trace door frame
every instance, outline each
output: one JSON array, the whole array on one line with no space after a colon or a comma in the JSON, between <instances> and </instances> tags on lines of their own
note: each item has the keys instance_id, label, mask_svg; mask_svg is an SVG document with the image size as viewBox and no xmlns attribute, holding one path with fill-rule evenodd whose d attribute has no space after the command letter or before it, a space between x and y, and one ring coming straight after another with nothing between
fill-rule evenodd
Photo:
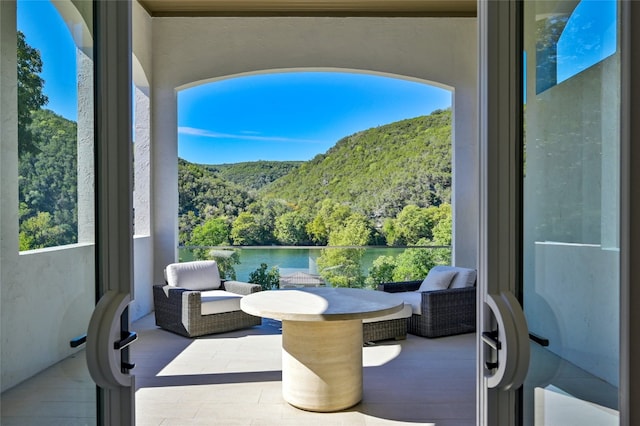
<instances>
[{"instance_id":1,"label":"door frame","mask_svg":"<svg viewBox=\"0 0 640 426\"><path fill-rule=\"evenodd\" d=\"M620 269L621 286L620 291L620 387L619 394L620 416L620 425L627 426L640 424L640 407L633 403L640 400L640 366L637 361L640 357L640 312L637 308L640 304L640 278L636 266L640 260L640 219L640 186L632 182L640 182L640 97L640 82L637 77L640 72L640 56L630 54L640 49L640 3L633 0L622 0L620 4L621 14L621 66L622 70L621 121L621 168Z\"/></svg>"},{"instance_id":2,"label":"door frame","mask_svg":"<svg viewBox=\"0 0 640 426\"><path fill-rule=\"evenodd\" d=\"M123 333L129 330L128 304L133 298L133 220L132 181L132 72L131 1L94 0L94 82L96 210L96 294L97 305L91 320L87 336L87 362L93 378L99 385L97 393L97 424L102 425L135 425L135 377L122 367L123 363L129 363L128 348L114 349L114 342L122 343Z\"/></svg>"},{"instance_id":3,"label":"door frame","mask_svg":"<svg viewBox=\"0 0 640 426\"><path fill-rule=\"evenodd\" d=\"M516 0L478 2L479 46L479 72L480 192L478 280L477 395L477 423L483 425L515 425L521 423L522 399L520 390L500 391L486 387L485 363L490 357L482 342L481 332L490 329L492 319L485 302L489 294L510 291L521 301L521 237L522 233L521 204L522 191L521 170L522 89L521 2ZM640 128L640 82L632 77L640 74L640 57L629 54L640 49L640 3L630 0L620 0L619 4L621 21L621 85L620 250L620 380L619 398L620 425L640 424L640 407L631 403L640 399L640 365L631 361L640 359L640 311L632 308L640 305L640 278L632 268L640 259L640 221L632 219L640 217L640 186L631 183L640 181L640 142Z\"/></svg>"},{"instance_id":4,"label":"door frame","mask_svg":"<svg viewBox=\"0 0 640 426\"><path fill-rule=\"evenodd\" d=\"M522 82L520 77L522 50L521 36L518 31L521 5L517 0L503 1L478 2L479 53L479 136L480 204L479 213L478 290L477 311L478 315L477 350L477 423L484 425L514 425L519 415L522 399L521 390L502 391L487 388L486 363L493 361L489 350L482 342L482 332L494 328L492 315L486 303L489 295L510 292L522 303L520 279L521 273L521 160Z\"/></svg>"}]
</instances>

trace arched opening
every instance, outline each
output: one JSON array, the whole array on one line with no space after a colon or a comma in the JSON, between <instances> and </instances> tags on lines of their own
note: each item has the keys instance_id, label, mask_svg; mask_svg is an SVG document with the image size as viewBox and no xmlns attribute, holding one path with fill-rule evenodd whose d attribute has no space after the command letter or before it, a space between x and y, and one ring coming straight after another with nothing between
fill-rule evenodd
<instances>
[{"instance_id":1,"label":"arched opening","mask_svg":"<svg viewBox=\"0 0 640 426\"><path fill-rule=\"evenodd\" d=\"M181 260L215 257L230 278L245 280L264 263L283 279L301 272L332 286L375 287L380 280L391 279L394 270L396 280L420 279L437 263L450 263L452 212L452 92L439 85L393 75L337 70L304 70L246 74L183 87L178 93L178 174L179 204L178 231ZM235 250L236 259L219 248L262 245L265 249ZM364 247L340 249L326 246Z\"/></svg>"}]
</instances>

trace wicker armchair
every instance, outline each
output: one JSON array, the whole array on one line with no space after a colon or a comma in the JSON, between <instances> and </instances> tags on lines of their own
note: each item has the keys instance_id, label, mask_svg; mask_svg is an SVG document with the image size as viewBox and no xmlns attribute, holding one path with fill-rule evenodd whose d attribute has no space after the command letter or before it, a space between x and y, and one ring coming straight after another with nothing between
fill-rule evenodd
<instances>
[{"instance_id":1,"label":"wicker armchair","mask_svg":"<svg viewBox=\"0 0 640 426\"><path fill-rule=\"evenodd\" d=\"M407 325L409 333L425 337L438 337L472 332L476 331L476 301L475 270L465 270L473 272L472 281L473 285L467 286L458 286L439 290L416 292L424 281L410 281L379 284L378 290L395 293L406 298L405 303L410 303L415 306L413 313L409 319ZM436 267L441 270L450 267ZM463 271L466 268L454 268ZM455 279L451 286L455 285Z\"/></svg>"},{"instance_id":2,"label":"wicker armchair","mask_svg":"<svg viewBox=\"0 0 640 426\"><path fill-rule=\"evenodd\" d=\"M216 261L198 261L170 265L165 269L166 285L153 285L153 291L156 325L162 328L187 337L193 337L236 330L261 324L261 318L243 312L239 306L240 297L262 290L260 285L234 281L226 281L220 280Z\"/></svg>"}]
</instances>

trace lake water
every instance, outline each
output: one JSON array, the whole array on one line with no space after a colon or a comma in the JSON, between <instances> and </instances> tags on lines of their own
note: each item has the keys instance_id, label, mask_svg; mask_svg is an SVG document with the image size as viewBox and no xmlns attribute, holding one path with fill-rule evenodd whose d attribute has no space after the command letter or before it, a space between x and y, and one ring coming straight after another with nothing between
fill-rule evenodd
<instances>
[{"instance_id":1,"label":"lake water","mask_svg":"<svg viewBox=\"0 0 640 426\"><path fill-rule=\"evenodd\" d=\"M272 248L239 249L240 264L233 265L236 272L237 280L244 281L248 280L250 273L259 268L261 263L266 263L269 269L275 266L279 267L280 275L286 275L295 272L317 273L316 264L316 260L320 256L322 249L308 249ZM402 248L367 248L363 257L361 264L362 271L366 276L375 258L383 255L396 256L405 250ZM179 249L180 261L185 261L194 260L191 251L187 249Z\"/></svg>"}]
</instances>

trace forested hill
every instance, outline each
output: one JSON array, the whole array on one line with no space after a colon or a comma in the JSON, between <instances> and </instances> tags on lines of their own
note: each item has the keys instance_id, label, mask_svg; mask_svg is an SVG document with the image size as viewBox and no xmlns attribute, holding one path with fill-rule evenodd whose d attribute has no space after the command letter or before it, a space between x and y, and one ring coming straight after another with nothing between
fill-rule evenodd
<instances>
[{"instance_id":1,"label":"forested hill","mask_svg":"<svg viewBox=\"0 0 640 426\"><path fill-rule=\"evenodd\" d=\"M27 127L38 147L31 152L22 152L19 163L19 231L20 250L26 250L75 243L77 239L77 124L47 109L37 109L30 114L31 124Z\"/></svg>"},{"instance_id":2,"label":"forested hill","mask_svg":"<svg viewBox=\"0 0 640 426\"><path fill-rule=\"evenodd\" d=\"M287 245L326 244L334 233L334 240L350 234L342 229L349 224L363 228L351 234L362 235L360 239L339 240L342 245L361 245L368 242L415 243L422 237L434 238L434 228L441 218L450 216L451 172L451 110L438 110L429 115L401 121L360 132L344 138L326 152L307 162L259 162L234 165L198 165L179 160L179 223L180 245L215 245L225 243L243 245L283 244ZM424 225L425 229L412 229L412 222Z\"/></svg>"},{"instance_id":3,"label":"forested hill","mask_svg":"<svg viewBox=\"0 0 640 426\"><path fill-rule=\"evenodd\" d=\"M326 198L349 204L354 209L373 219L378 219L394 217L407 205L427 206L450 202L451 188L451 110L436 110L430 115L404 120L357 133L342 139L326 153L319 155L261 190L262 197L281 199L297 204L312 205Z\"/></svg>"},{"instance_id":4,"label":"forested hill","mask_svg":"<svg viewBox=\"0 0 640 426\"><path fill-rule=\"evenodd\" d=\"M281 177L286 175L301 165L302 161L258 161L254 162L245 162L229 164L211 165L203 166L210 171L215 173L221 178L234 183L249 191L253 190L257 190Z\"/></svg>"}]
</instances>

